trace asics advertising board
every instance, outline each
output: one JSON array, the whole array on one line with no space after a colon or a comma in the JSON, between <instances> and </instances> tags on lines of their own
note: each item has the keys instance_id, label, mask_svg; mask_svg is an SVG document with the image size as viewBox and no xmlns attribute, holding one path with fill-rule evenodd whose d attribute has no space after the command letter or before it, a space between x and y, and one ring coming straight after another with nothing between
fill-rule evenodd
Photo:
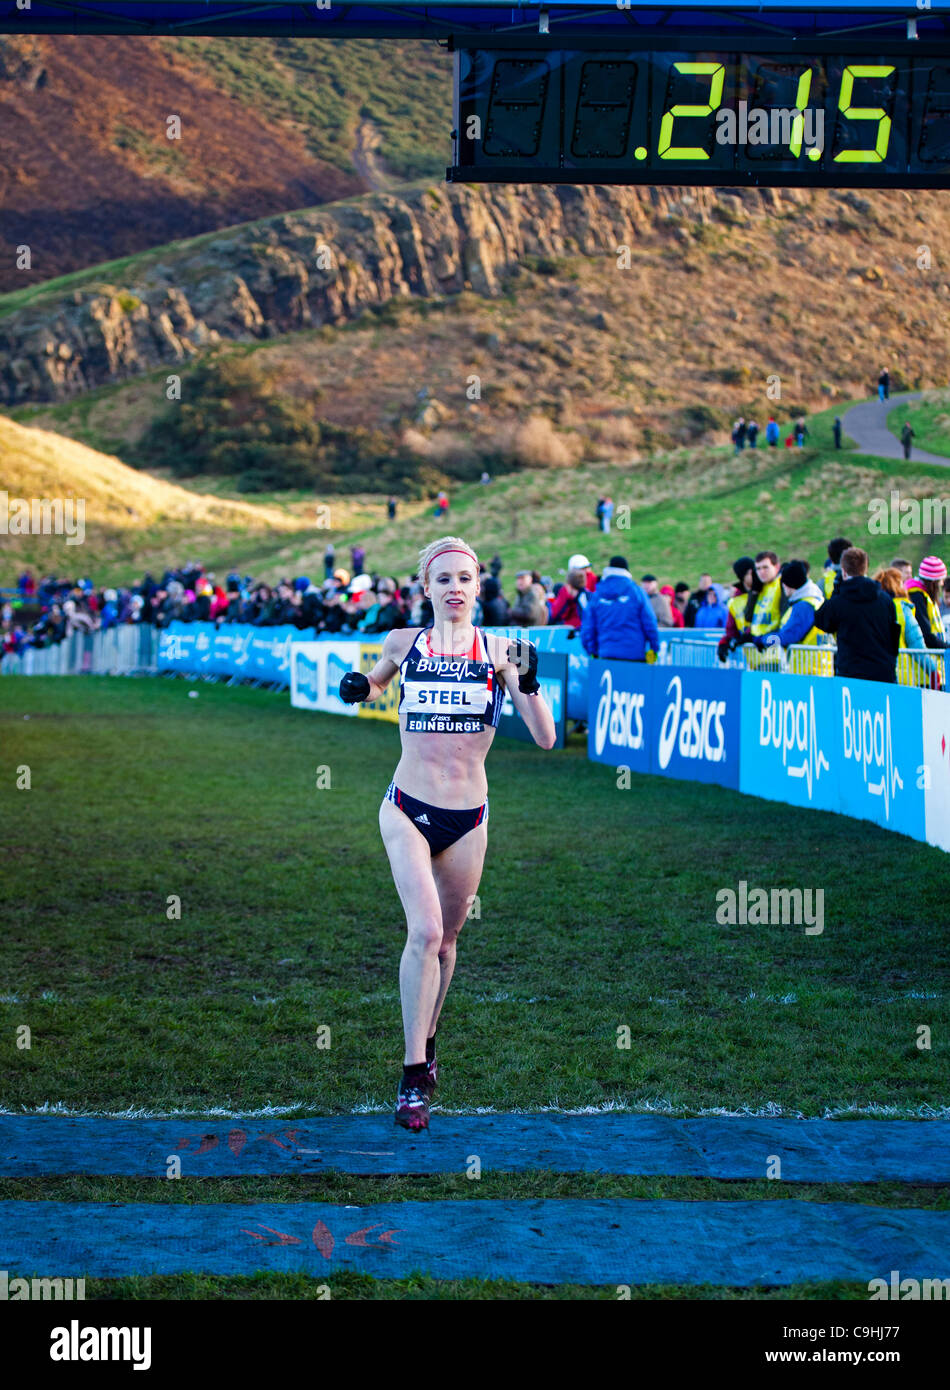
<instances>
[{"instance_id":1,"label":"asics advertising board","mask_svg":"<svg viewBox=\"0 0 950 1390\"><path fill-rule=\"evenodd\" d=\"M633 771L647 773L651 771L651 734L656 726L655 668L641 663L590 658L588 692L588 756L593 760L603 762L615 767L626 766Z\"/></svg>"},{"instance_id":2,"label":"asics advertising board","mask_svg":"<svg viewBox=\"0 0 950 1390\"><path fill-rule=\"evenodd\" d=\"M745 683L741 734L739 790L748 794L818 809L839 810L837 758L835 679L751 672L741 675Z\"/></svg>"},{"instance_id":3,"label":"asics advertising board","mask_svg":"<svg viewBox=\"0 0 950 1390\"><path fill-rule=\"evenodd\" d=\"M738 789L739 784L741 672L729 670L722 671L654 666L647 668L656 684L658 698L654 701L657 725L652 741L654 756L650 770L658 774L689 780L712 782Z\"/></svg>"}]
</instances>

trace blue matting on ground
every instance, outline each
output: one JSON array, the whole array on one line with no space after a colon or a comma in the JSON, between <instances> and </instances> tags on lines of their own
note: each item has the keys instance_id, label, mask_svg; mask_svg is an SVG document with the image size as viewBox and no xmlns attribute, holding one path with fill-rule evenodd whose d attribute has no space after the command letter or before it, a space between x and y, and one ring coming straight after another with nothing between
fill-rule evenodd
<instances>
[{"instance_id":1,"label":"blue matting on ground","mask_svg":"<svg viewBox=\"0 0 950 1390\"><path fill-rule=\"evenodd\" d=\"M416 1136L396 1127L390 1114L346 1115L292 1121L241 1117L226 1120L73 1118L41 1115L0 1116L0 1176L73 1174L167 1176L169 1156L178 1155L183 1176L270 1175L334 1170L355 1174L419 1174L466 1171L471 1154L479 1156L483 1170L582 1172L636 1175L685 1175L731 1179L763 1179L774 1155L781 1160L781 1179L794 1182L950 1182L950 1121L865 1120L843 1121L726 1118L678 1119L655 1116L604 1113L596 1115L516 1114L444 1117L435 1111L430 1131Z\"/></svg>"},{"instance_id":2,"label":"blue matting on ground","mask_svg":"<svg viewBox=\"0 0 950 1390\"><path fill-rule=\"evenodd\" d=\"M403 1277L416 1271L440 1278L506 1278L534 1283L784 1285L799 1281L888 1279L892 1270L917 1279L950 1277L950 1213L795 1200L704 1202L613 1200L472 1200L352 1207L323 1204L184 1205L35 1202L0 1203L0 1266L12 1276L102 1277L190 1271L221 1275L270 1270L325 1274L348 1269L380 1277Z\"/></svg>"}]
</instances>

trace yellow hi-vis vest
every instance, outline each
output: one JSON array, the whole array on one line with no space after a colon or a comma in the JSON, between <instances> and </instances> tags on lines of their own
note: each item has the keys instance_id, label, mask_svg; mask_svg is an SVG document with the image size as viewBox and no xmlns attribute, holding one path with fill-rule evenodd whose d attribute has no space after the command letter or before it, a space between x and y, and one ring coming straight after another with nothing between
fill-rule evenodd
<instances>
[{"instance_id":1,"label":"yellow hi-vis vest","mask_svg":"<svg viewBox=\"0 0 950 1390\"><path fill-rule=\"evenodd\" d=\"M823 583L824 593L826 598L831 598L833 594L834 586L837 576L837 568L830 566L823 571Z\"/></svg>"},{"instance_id":2,"label":"yellow hi-vis vest","mask_svg":"<svg viewBox=\"0 0 950 1390\"><path fill-rule=\"evenodd\" d=\"M781 578L778 574L774 579L764 586L757 599L753 612L750 630L753 636L763 635L778 628L780 622L782 595Z\"/></svg>"},{"instance_id":3,"label":"yellow hi-vis vest","mask_svg":"<svg viewBox=\"0 0 950 1390\"><path fill-rule=\"evenodd\" d=\"M920 590L924 595L926 602L927 614L931 629L932 635L942 638L944 637L944 629L938 606L934 602L928 593L924 590Z\"/></svg>"},{"instance_id":4,"label":"yellow hi-vis vest","mask_svg":"<svg viewBox=\"0 0 950 1390\"><path fill-rule=\"evenodd\" d=\"M807 595L791 604L781 618L779 626L783 628L789 620L797 602L805 602L811 605L815 613L825 600L821 596ZM819 630L813 621L812 626L804 637L800 638L797 645L818 645L820 641L826 635Z\"/></svg>"},{"instance_id":5,"label":"yellow hi-vis vest","mask_svg":"<svg viewBox=\"0 0 950 1390\"><path fill-rule=\"evenodd\" d=\"M727 607L732 616L737 629L741 633L749 628L749 623L745 617L745 608L749 596L748 591L744 591L740 594L733 596L728 602Z\"/></svg>"},{"instance_id":6,"label":"yellow hi-vis vest","mask_svg":"<svg viewBox=\"0 0 950 1390\"><path fill-rule=\"evenodd\" d=\"M893 601L895 606L897 619L900 631L900 638L899 647L904 650L907 646L905 619L905 610L904 605L907 601L894 597Z\"/></svg>"}]
</instances>

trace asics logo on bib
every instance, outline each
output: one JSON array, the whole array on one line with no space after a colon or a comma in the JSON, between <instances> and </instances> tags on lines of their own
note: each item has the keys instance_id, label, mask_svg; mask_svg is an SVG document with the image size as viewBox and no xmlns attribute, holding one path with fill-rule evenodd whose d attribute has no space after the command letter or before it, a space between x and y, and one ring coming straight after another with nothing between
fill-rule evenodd
<instances>
[{"instance_id":1,"label":"asics logo on bib","mask_svg":"<svg viewBox=\"0 0 950 1390\"><path fill-rule=\"evenodd\" d=\"M614 691L611 672L609 668L603 672L601 680L603 691L598 704L595 727L595 747L598 754L603 751L609 730L611 745L636 749L642 748L644 740L643 717L645 695L640 692Z\"/></svg>"},{"instance_id":2,"label":"asics logo on bib","mask_svg":"<svg viewBox=\"0 0 950 1390\"><path fill-rule=\"evenodd\" d=\"M699 758L711 762L719 762L725 758L725 738L722 719L726 711L726 701L701 698L683 698L681 677L674 675L667 688L667 695L674 691L673 698L667 708L660 730L658 751L660 768L668 767L678 735L680 757L692 759Z\"/></svg>"},{"instance_id":3,"label":"asics logo on bib","mask_svg":"<svg viewBox=\"0 0 950 1390\"><path fill-rule=\"evenodd\" d=\"M775 699L770 681L763 680L760 710L759 747L771 745L776 749L781 748L783 765L790 776L805 779L809 800L812 795L813 785L820 777L822 770L828 771L831 767L818 742L813 689L809 690L809 699Z\"/></svg>"}]
</instances>

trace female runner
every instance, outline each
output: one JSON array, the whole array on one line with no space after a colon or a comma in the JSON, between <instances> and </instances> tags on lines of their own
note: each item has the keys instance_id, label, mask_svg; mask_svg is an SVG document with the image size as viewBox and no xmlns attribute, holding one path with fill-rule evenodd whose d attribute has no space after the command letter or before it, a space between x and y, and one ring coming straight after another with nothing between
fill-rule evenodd
<instances>
[{"instance_id":1,"label":"female runner","mask_svg":"<svg viewBox=\"0 0 950 1390\"><path fill-rule=\"evenodd\" d=\"M377 700L398 671L401 676L399 709L402 755L379 811L380 828L406 918L408 934L400 965L400 989L405 1039L404 1068L397 1095L395 1121L412 1131L426 1128L437 1077L435 1029L455 965L457 938L478 890L487 843L488 798L484 763L495 734L506 688L537 744L549 750L555 743L554 721L536 683L537 651L533 644L474 629L470 618L479 588L478 559L469 544L457 537L443 537L420 552L419 574L433 607L433 627L393 630L385 637L381 659L370 674L347 672L340 685L340 698L349 703Z\"/></svg>"}]
</instances>

